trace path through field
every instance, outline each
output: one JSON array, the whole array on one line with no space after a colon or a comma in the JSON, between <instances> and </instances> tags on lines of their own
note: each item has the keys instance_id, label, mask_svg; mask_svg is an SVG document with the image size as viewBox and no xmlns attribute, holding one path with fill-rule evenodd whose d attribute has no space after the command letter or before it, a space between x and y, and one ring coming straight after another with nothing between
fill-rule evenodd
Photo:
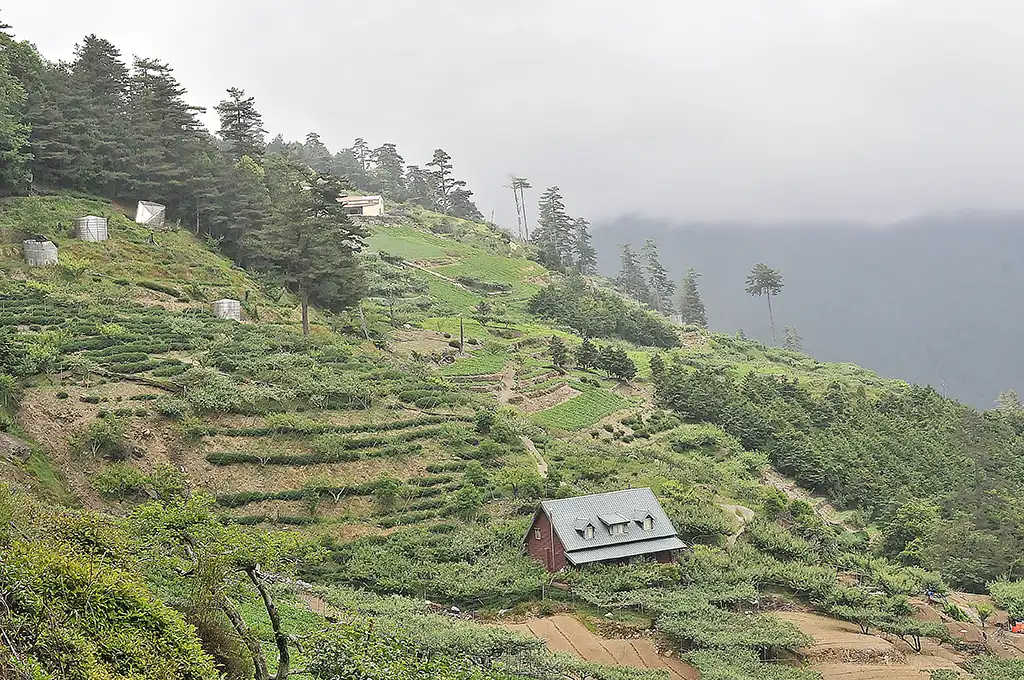
<instances>
[{"instance_id":1,"label":"path through field","mask_svg":"<svg viewBox=\"0 0 1024 680\"><path fill-rule=\"evenodd\" d=\"M538 473L543 478L547 478L548 474L548 465L536 447L533 441L525 436L521 436L520 439L528 451L534 458L536 460Z\"/></svg>"},{"instance_id":2,"label":"path through field","mask_svg":"<svg viewBox=\"0 0 1024 680\"><path fill-rule=\"evenodd\" d=\"M572 653L588 661L611 666L623 666L647 669L662 669L668 671L671 680L699 680L699 674L697 670L677 659L659 655L652 641L646 638L630 639L604 639L591 632L576 618L566 615L556 615L548 618L532 619L524 623L512 624L499 624L504 628L537 637L545 641L551 650Z\"/></svg>"}]
</instances>

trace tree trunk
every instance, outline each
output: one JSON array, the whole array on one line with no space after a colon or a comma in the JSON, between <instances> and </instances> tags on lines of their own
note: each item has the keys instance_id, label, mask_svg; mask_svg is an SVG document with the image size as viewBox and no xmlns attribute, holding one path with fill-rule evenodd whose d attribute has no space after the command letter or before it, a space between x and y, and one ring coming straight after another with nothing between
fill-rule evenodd
<instances>
[{"instance_id":1,"label":"tree trunk","mask_svg":"<svg viewBox=\"0 0 1024 680\"><path fill-rule=\"evenodd\" d=\"M303 335L308 336L310 331L309 327L308 312L308 293L304 290L300 290L301 308L301 314Z\"/></svg>"},{"instance_id":2,"label":"tree trunk","mask_svg":"<svg viewBox=\"0 0 1024 680\"><path fill-rule=\"evenodd\" d=\"M522 187L520 187L520 197L522 205L523 215L523 225L526 236L527 242L530 238L530 233L528 225L528 219L526 210L525 195Z\"/></svg>"},{"instance_id":3,"label":"tree trunk","mask_svg":"<svg viewBox=\"0 0 1024 680\"><path fill-rule=\"evenodd\" d=\"M266 584L259 573L258 566L246 568L246 573L260 594L271 622L279 655L277 675L277 680L285 680L289 674L290 666L290 652L288 646L289 642L286 634L282 631L279 613Z\"/></svg>"},{"instance_id":4,"label":"tree trunk","mask_svg":"<svg viewBox=\"0 0 1024 680\"><path fill-rule=\"evenodd\" d=\"M228 618L237 633L249 651L254 665L254 680L270 680L270 677L265 656L259 642L251 631L233 603L225 596L220 596L219 601L221 609Z\"/></svg>"},{"instance_id":5,"label":"tree trunk","mask_svg":"<svg viewBox=\"0 0 1024 680\"><path fill-rule=\"evenodd\" d=\"M770 321L771 333L772 335L773 347L776 343L776 335L773 317L771 302L771 293L769 292L767 296Z\"/></svg>"}]
</instances>

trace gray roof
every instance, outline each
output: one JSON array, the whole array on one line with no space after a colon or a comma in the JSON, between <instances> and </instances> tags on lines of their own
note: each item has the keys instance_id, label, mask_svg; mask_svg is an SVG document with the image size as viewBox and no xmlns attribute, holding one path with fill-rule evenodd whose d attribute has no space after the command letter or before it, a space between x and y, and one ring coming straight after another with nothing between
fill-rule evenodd
<instances>
[{"instance_id":1,"label":"gray roof","mask_svg":"<svg viewBox=\"0 0 1024 680\"><path fill-rule=\"evenodd\" d=\"M574 551L588 551L588 557L579 556L583 562L622 557L685 547L676 537L677 533L650 488L637 488L570 498L543 501L540 508L548 517L565 550L566 558L578 564ZM627 552L589 559L589 555L595 548L614 547ZM627 523L625 533L612 535L608 526L615 523ZM589 523L595 527L593 538L584 539L583 528ZM653 529L643 531L643 518L649 515L653 520ZM674 539L670 547L657 547L658 539Z\"/></svg>"},{"instance_id":2,"label":"gray roof","mask_svg":"<svg viewBox=\"0 0 1024 680\"><path fill-rule=\"evenodd\" d=\"M574 551L566 553L566 558L571 564L578 565L607 560L625 558L658 552L683 549L687 547L685 543L676 536L641 541Z\"/></svg>"}]
</instances>

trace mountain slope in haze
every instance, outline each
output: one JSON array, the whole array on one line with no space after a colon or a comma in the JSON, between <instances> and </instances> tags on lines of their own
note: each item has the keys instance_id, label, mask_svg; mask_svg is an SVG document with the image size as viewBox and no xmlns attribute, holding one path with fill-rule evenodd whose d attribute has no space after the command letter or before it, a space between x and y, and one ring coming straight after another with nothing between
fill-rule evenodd
<instances>
[{"instance_id":1,"label":"mountain slope in haze","mask_svg":"<svg viewBox=\"0 0 1024 680\"><path fill-rule=\"evenodd\" d=\"M787 287L773 301L779 343L783 326L794 326L804 338L806 350L821 360L857 363L885 375L933 387L981 408L991 407L998 393L1008 389L1024 390L1024 365L1017 361L1019 338L1024 326L1017 293L1024 288L1024 214L970 212L924 218L881 228L839 223L814 225L680 224L625 217L594 230L602 273L613 274L618 270L618 244L655 239L663 263L678 280L689 266L703 273L700 284L712 329L730 333L739 330L769 343L771 338L764 300L746 295L742 287L752 265L761 261L782 272Z\"/></svg>"}]
</instances>

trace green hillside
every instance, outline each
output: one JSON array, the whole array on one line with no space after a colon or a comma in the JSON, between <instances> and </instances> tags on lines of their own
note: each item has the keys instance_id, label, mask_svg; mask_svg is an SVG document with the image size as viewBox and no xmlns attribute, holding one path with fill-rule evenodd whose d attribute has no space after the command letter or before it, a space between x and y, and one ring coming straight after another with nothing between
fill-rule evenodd
<instances>
[{"instance_id":1,"label":"green hillside","mask_svg":"<svg viewBox=\"0 0 1024 680\"><path fill-rule=\"evenodd\" d=\"M556 335L574 352L582 341L569 327L556 327L528 313L530 297L561 276L528 259L529 249L484 226L401 206L388 217L369 220L368 295L359 308L337 313L314 309L312 334L302 336L297 299L269 276L253 277L183 229L150 231L133 223L107 202L62 195L0 200L2 369L15 378L4 391L3 429L31 444L29 460L0 460L3 478L44 500L82 509L54 509L49 520L110 524L122 551L179 560L136 564L140 585L197 629L204 649L230 677L252 677L246 638L190 581L188 564L213 566L230 599L271 663L277 658L274 630L245 569L256 562L316 584L318 597L347 612L345 627L323 635L323 620L307 610L309 594L282 581L272 587L289 634L315 636L292 660L331 677L329 658L384 668L418 662L431 677L518 677L510 662L528 656L529 677L654 678L658 672L588 666L544 652L535 641L423 610L424 599L500 621L498 614L572 612L597 625L607 612L629 635L652 635L710 678L814 678L814 665L768 663L812 642L805 632L771 612L781 606L808 608L908 637L908 629L956 647L956 631L927 621L977 615L922 604L921 593L967 586L979 591L1002 574L1019 579L1021 565L1004 556L989 567L984 544L966 543L981 565L940 547L935 533L957 529L1017 540L1020 522L997 531L955 515L930 517L930 503L964 491L948 483L933 496L934 467L900 477L895 469L936 464L963 480L967 469L1002 470L1019 434L1012 416L978 415L936 395L848 365L824 364L799 354L693 328L679 329L679 347L663 351L599 338L597 344L623 348L640 372L629 382L574 364L554 366L549 342ZM673 565L644 564L571 572L560 590L520 549L520 539L538 500L630 487L651 486L692 550ZM21 262L19 241L26 234L44 234L59 246L60 265L30 269ZM69 237L70 220L87 212L110 217L111 240L86 244ZM973 417L977 438L943 459L933 443ZM56 558L127 568L69 542L48 547ZM214 318L209 303L225 297L243 300L243 323ZM1007 666L962 655L961 668L992 679ZM29 562L0 561L0 590L28 574ZM772 462L807 486L806 492L770 468ZM880 454L899 441L907 444L896 460ZM989 488L1012 494L1014 479ZM15 535L19 551L34 549Z\"/></svg>"}]
</instances>

